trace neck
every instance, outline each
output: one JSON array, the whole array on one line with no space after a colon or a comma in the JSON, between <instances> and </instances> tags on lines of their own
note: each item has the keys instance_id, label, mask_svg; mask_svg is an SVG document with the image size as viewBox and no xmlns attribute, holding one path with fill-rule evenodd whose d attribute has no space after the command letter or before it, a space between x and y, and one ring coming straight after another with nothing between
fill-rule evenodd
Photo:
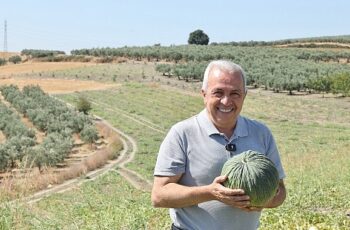
<instances>
[{"instance_id":1,"label":"neck","mask_svg":"<svg viewBox=\"0 0 350 230\"><path fill-rule=\"evenodd\" d=\"M218 128L218 131L222 133L229 139L230 139L233 134L234 129L224 129Z\"/></svg>"},{"instance_id":2,"label":"neck","mask_svg":"<svg viewBox=\"0 0 350 230\"><path fill-rule=\"evenodd\" d=\"M228 139L230 139L234 132L237 122L238 121L235 121L233 126L227 127L228 126L224 127L217 127L216 125L216 129L217 128L219 132L223 133Z\"/></svg>"}]
</instances>

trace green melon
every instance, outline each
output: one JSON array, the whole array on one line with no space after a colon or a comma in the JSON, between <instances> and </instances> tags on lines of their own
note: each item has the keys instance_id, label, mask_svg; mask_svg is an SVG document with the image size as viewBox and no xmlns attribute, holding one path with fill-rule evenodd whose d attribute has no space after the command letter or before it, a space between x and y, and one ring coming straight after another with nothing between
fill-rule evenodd
<instances>
[{"instance_id":1,"label":"green melon","mask_svg":"<svg viewBox=\"0 0 350 230\"><path fill-rule=\"evenodd\" d=\"M274 197L277 191L279 182L279 177L278 172L273 162L268 158L264 155L255 151L248 150L229 159L223 166L221 175L227 175L227 179L224 183L224 187L235 188L239 188L244 190L247 195L249 195L250 199L251 206L258 207L264 207L265 204Z\"/></svg>"}]
</instances>

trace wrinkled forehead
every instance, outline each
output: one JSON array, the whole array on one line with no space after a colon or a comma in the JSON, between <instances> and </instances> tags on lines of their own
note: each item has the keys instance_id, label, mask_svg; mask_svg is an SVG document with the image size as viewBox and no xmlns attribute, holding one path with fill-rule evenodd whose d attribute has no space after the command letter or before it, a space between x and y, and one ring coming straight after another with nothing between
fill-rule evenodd
<instances>
[{"instance_id":1,"label":"wrinkled forehead","mask_svg":"<svg viewBox=\"0 0 350 230\"><path fill-rule=\"evenodd\" d=\"M241 80L243 83L243 78L242 73L238 70L229 70L217 68L214 68L210 71L209 76L209 81L212 80L217 80L223 78L225 78L225 82L226 81L229 79Z\"/></svg>"},{"instance_id":2,"label":"wrinkled forehead","mask_svg":"<svg viewBox=\"0 0 350 230\"><path fill-rule=\"evenodd\" d=\"M213 68L209 75L208 84L209 87L210 85L210 88L215 88L220 87L218 88L227 87L238 89L244 88L244 86L242 74L239 70L228 70L217 68Z\"/></svg>"},{"instance_id":3,"label":"wrinkled forehead","mask_svg":"<svg viewBox=\"0 0 350 230\"><path fill-rule=\"evenodd\" d=\"M242 74L240 70L236 69L231 69L223 68L219 66L216 66L212 68L209 74L209 76L218 77L219 77L221 73L223 73L227 75L230 75L236 77L234 76L240 75L242 78Z\"/></svg>"}]
</instances>

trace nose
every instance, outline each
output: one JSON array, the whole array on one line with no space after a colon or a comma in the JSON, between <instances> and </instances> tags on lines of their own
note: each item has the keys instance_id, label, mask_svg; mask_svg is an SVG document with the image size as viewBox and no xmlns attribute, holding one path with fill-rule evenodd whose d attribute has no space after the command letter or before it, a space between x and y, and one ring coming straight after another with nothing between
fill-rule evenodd
<instances>
[{"instance_id":1,"label":"nose","mask_svg":"<svg viewBox=\"0 0 350 230\"><path fill-rule=\"evenodd\" d=\"M229 96L225 96L225 95L221 98L221 102L222 104L227 106L231 104L231 101Z\"/></svg>"}]
</instances>

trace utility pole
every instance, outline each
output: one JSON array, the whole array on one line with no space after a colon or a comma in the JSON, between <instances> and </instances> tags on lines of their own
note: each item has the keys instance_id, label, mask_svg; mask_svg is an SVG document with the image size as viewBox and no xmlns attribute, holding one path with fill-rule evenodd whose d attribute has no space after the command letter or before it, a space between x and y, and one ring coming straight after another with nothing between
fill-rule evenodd
<instances>
[{"instance_id":1,"label":"utility pole","mask_svg":"<svg viewBox=\"0 0 350 230\"><path fill-rule=\"evenodd\" d=\"M4 53L6 54L8 50L7 39L7 22L5 19L4 26Z\"/></svg>"}]
</instances>

